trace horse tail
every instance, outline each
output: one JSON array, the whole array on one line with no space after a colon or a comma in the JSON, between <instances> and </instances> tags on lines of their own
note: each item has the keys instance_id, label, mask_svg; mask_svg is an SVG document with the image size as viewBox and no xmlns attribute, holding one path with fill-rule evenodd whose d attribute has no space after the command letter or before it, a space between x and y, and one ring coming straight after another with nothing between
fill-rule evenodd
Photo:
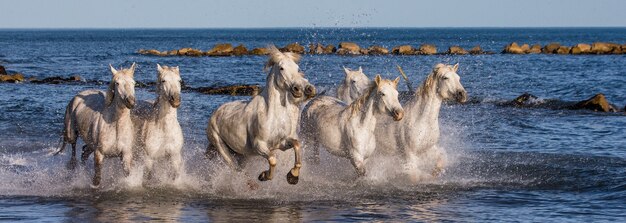
<instances>
[{"instance_id":1,"label":"horse tail","mask_svg":"<svg viewBox=\"0 0 626 223\"><path fill-rule=\"evenodd\" d=\"M65 147L66 147L66 143L75 143L77 136L76 128L75 124L74 116L72 115L74 112L73 106L75 98L74 97L66 107L66 109L64 119L64 126L59 149L54 155L56 155L64 151Z\"/></svg>"}]
</instances>

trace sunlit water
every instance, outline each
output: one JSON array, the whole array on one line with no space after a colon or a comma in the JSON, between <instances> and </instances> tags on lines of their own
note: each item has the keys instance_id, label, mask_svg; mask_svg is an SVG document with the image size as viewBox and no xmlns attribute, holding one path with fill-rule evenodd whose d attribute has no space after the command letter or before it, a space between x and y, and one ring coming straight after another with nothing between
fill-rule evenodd
<instances>
[{"instance_id":1,"label":"sunlit water","mask_svg":"<svg viewBox=\"0 0 626 223\"><path fill-rule=\"evenodd\" d=\"M69 153L52 157L58 146L66 103L79 91L92 88L105 89L104 85L81 84L61 85L0 84L0 220L65 221L123 221L172 220L183 221L258 220L262 221L309 220L361 220L486 221L625 221L626 204L626 115L580 111L506 107L499 104L528 91L544 99L574 101L586 99L596 93L604 93L611 102L622 108L626 105L626 56L499 55L473 56L303 56L301 67L311 82L330 94L343 76L342 66L354 68L361 66L370 77L378 73L388 78L398 76L395 65L401 65L414 84L420 83L436 63L459 63L461 80L470 95L470 104L444 104L440 117L442 135L440 144L449 154L450 166L440 178L413 184L403 178L396 157L374 157L368 164L368 175L358 180L349 161L323 153L320 165L306 162L298 185L288 185L285 176L293 161L293 151L280 152L277 175L272 181L259 183L259 190L249 190L246 183L268 167L263 160L257 157L241 174L230 170L219 160L206 160L203 155L207 142L204 132L209 115L222 103L247 97L213 95L185 92L178 115L185 134L185 175L175 183L166 178L167 165L159 165L156 179L143 183L141 165L136 165L128 178L123 176L119 159L106 159L102 187L96 191L89 186L93 171L92 160L74 171L66 169ZM606 41L626 43L626 29L303 29L278 29L274 30L158 30L0 31L0 63L10 70L38 78L78 74L89 80L110 80L108 64L129 66L132 61L140 64L135 79L148 82L155 78L156 62L167 65L178 65L187 84L195 87L234 84L263 84L265 76L261 70L266 57L252 56L215 58L161 57L140 56L134 53L139 48L170 49L192 47L208 50L217 42L244 43L249 49L274 43L280 46L297 41L304 45L313 42L337 45L341 41L355 41L363 46L382 45L389 48L402 44L435 43L442 52L453 44L468 48L478 44L486 50L499 52L510 41L545 44L554 41L570 45L581 42ZM137 89L138 99L153 99L155 93L150 89ZM402 83L399 90L408 90Z\"/></svg>"}]
</instances>

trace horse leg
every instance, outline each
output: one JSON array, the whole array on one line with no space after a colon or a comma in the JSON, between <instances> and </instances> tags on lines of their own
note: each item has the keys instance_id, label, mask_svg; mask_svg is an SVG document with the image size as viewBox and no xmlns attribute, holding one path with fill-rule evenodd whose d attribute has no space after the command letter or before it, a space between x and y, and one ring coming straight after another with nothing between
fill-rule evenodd
<instances>
[{"instance_id":1,"label":"horse leg","mask_svg":"<svg viewBox=\"0 0 626 223\"><path fill-rule=\"evenodd\" d=\"M227 146L222 140L216 131L210 131L206 134L208 134L209 141L209 145L207 146L207 150L205 154L208 158L212 152L211 151L212 149L216 149L217 151L231 168L238 171L242 171L239 165L235 164L233 155L229 151Z\"/></svg>"},{"instance_id":2,"label":"horse leg","mask_svg":"<svg viewBox=\"0 0 626 223\"><path fill-rule=\"evenodd\" d=\"M84 165L88 159L92 152L93 154L94 150L94 149L86 144L85 144L82 149L83 151L81 155L81 161ZM74 147L73 146L73 150L75 150L75 147ZM74 145L75 146L75 143Z\"/></svg>"},{"instance_id":3,"label":"horse leg","mask_svg":"<svg viewBox=\"0 0 626 223\"><path fill-rule=\"evenodd\" d=\"M299 171L302 165L301 156L301 146L298 140L296 139L290 138L285 141L284 145L279 148L283 151L284 151L293 147L295 160L294 163L294 167L288 172L287 177L287 182L294 185L298 183L299 177Z\"/></svg>"},{"instance_id":4,"label":"horse leg","mask_svg":"<svg viewBox=\"0 0 626 223\"><path fill-rule=\"evenodd\" d=\"M93 187L99 187L101 180L101 170L104 158L104 154L102 154L99 150L95 152L94 157L94 174L93 181L92 183Z\"/></svg>"},{"instance_id":5,"label":"horse leg","mask_svg":"<svg viewBox=\"0 0 626 223\"><path fill-rule=\"evenodd\" d=\"M132 153L131 149L126 149L128 150L123 150L127 152L123 152L122 154L122 156L123 168L125 177L128 177L130 174L131 169L132 165Z\"/></svg>"},{"instance_id":6,"label":"horse leg","mask_svg":"<svg viewBox=\"0 0 626 223\"><path fill-rule=\"evenodd\" d=\"M439 147L435 146L434 145L432 149L435 150L435 154L436 160L435 166L431 174L433 177L437 177L441 175L445 170L446 162L446 158L445 151L441 150Z\"/></svg>"},{"instance_id":7,"label":"horse leg","mask_svg":"<svg viewBox=\"0 0 626 223\"><path fill-rule=\"evenodd\" d=\"M174 173L173 180L177 180L182 174L182 157L180 154L176 154L174 155L170 155L170 158L171 164L174 170Z\"/></svg>"},{"instance_id":8,"label":"horse leg","mask_svg":"<svg viewBox=\"0 0 626 223\"><path fill-rule=\"evenodd\" d=\"M261 155L262 156L268 160L269 168L268 170L261 173L258 178L259 181L265 181L273 179L273 175L277 161L274 152L270 151L268 147L266 142L258 140L255 140L255 148L257 148L257 150Z\"/></svg>"},{"instance_id":9,"label":"horse leg","mask_svg":"<svg viewBox=\"0 0 626 223\"><path fill-rule=\"evenodd\" d=\"M152 169L153 171L153 166L154 162L151 157L147 156L146 155L144 162L144 172L143 177L145 180L149 180L152 178L153 174Z\"/></svg>"},{"instance_id":10,"label":"horse leg","mask_svg":"<svg viewBox=\"0 0 626 223\"><path fill-rule=\"evenodd\" d=\"M353 154L350 159L352 164L355 168L358 177L362 177L365 176L366 171L365 166L365 162L363 156L362 156L359 154L353 153Z\"/></svg>"},{"instance_id":11,"label":"horse leg","mask_svg":"<svg viewBox=\"0 0 626 223\"><path fill-rule=\"evenodd\" d=\"M72 169L71 170L75 169L77 163L76 154L76 143L74 142L75 143L71 143L72 149L72 155L70 161L68 163L68 169ZM63 144L63 149L65 146L65 141Z\"/></svg>"}]
</instances>

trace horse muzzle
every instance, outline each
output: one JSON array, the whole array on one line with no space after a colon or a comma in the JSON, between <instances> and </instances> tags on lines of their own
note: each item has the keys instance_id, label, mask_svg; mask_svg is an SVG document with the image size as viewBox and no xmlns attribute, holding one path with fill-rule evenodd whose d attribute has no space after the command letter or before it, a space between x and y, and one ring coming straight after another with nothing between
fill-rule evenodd
<instances>
[{"instance_id":1,"label":"horse muzzle","mask_svg":"<svg viewBox=\"0 0 626 223\"><path fill-rule=\"evenodd\" d=\"M313 98L316 94L316 89L313 85L309 84L305 87L304 93L307 98L308 99Z\"/></svg>"},{"instance_id":2,"label":"horse muzzle","mask_svg":"<svg viewBox=\"0 0 626 223\"><path fill-rule=\"evenodd\" d=\"M404 115L404 110L402 109L395 109L391 112L392 118L393 116L394 121L398 121L402 120L402 119Z\"/></svg>"},{"instance_id":3,"label":"horse muzzle","mask_svg":"<svg viewBox=\"0 0 626 223\"><path fill-rule=\"evenodd\" d=\"M293 97L296 98L300 98L304 96L304 94L302 88L296 85L296 86L291 87L290 91Z\"/></svg>"},{"instance_id":4,"label":"horse muzzle","mask_svg":"<svg viewBox=\"0 0 626 223\"><path fill-rule=\"evenodd\" d=\"M177 108L180 106L181 102L180 96L178 95L174 96L170 96L169 100L168 101L172 107Z\"/></svg>"},{"instance_id":5,"label":"horse muzzle","mask_svg":"<svg viewBox=\"0 0 626 223\"><path fill-rule=\"evenodd\" d=\"M459 90L455 96L457 102L461 103L465 103L467 100L468 99L467 94L465 90L461 90L460 92Z\"/></svg>"},{"instance_id":6,"label":"horse muzzle","mask_svg":"<svg viewBox=\"0 0 626 223\"><path fill-rule=\"evenodd\" d=\"M123 101L125 106L129 109L130 109L134 108L135 104L135 97L133 96L130 96L126 97Z\"/></svg>"}]
</instances>

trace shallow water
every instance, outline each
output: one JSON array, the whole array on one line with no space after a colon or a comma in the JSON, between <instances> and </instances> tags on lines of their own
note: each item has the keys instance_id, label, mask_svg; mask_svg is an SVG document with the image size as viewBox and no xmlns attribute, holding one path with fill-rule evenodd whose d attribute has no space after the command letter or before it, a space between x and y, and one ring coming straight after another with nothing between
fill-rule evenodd
<instances>
[{"instance_id":1,"label":"shallow water","mask_svg":"<svg viewBox=\"0 0 626 223\"><path fill-rule=\"evenodd\" d=\"M596 93L604 93L609 101L620 107L626 106L626 56L506 55L497 54L472 56L304 56L300 65L309 80L323 91L331 92L342 77L342 66L354 68L361 66L371 78L378 72L388 78L397 76L396 63L403 68L416 86L437 62L460 63L461 81L469 93L471 104L444 104L440 117L442 132L441 145L450 155L450 166L441 178L413 184L402 178L395 158L377 157L370 161L366 178L357 179L348 161L322 153L321 165L305 163L299 185L288 185L284 177L293 159L291 152L280 153L277 177L273 181L260 183L259 190L249 191L246 185L247 179L254 179L267 165L257 158L246 168L245 174L232 172L219 161L209 161L202 158L207 142L204 132L209 115L222 103L247 97L212 95L184 92L179 118L185 134L185 176L178 182L171 182L162 174L142 188L141 166L136 166L128 178L122 177L119 159L106 160L102 189L93 191L89 185L93 169L91 161L72 172L65 167L70 155L52 156L58 145L65 105L74 94L85 89L105 89L104 85L82 84L62 85L0 84L0 219L12 221L144 221L148 220L183 221L257 220L261 221L308 220L362 221L369 220L464 221L625 221L626 204L626 115L580 111L508 107L499 105L527 91L548 100L576 101L586 99ZM510 41L545 44L554 41L570 45L581 42L606 41L626 43L626 29L617 28L594 29L315 29L191 30L0 30L0 63L8 69L36 77L80 75L85 79L109 81L108 64L129 66L131 62L139 62L136 79L147 82L155 78L155 63L178 65L187 84L195 87L231 84L264 84L263 64L266 58L254 56L213 58L155 57L134 54L140 48L173 49L183 47L194 47L206 50L218 42L244 43L249 48L275 44L319 42L337 44L341 41L354 41L364 46L379 44L389 48L402 44L435 43L441 52L453 44L469 48L479 43L484 49L498 52ZM138 99L153 99L154 92L150 89L137 89ZM402 83L399 89L408 90Z\"/></svg>"}]
</instances>

